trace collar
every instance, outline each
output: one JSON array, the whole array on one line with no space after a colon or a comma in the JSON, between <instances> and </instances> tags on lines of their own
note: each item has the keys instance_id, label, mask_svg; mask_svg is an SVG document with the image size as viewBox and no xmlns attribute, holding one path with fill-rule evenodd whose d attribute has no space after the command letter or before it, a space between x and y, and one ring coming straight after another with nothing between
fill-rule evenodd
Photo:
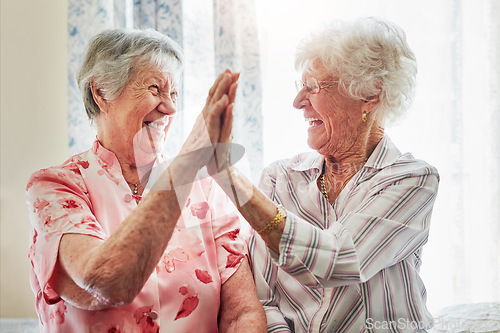
<instances>
[{"instance_id":1,"label":"collar","mask_svg":"<svg viewBox=\"0 0 500 333\"><path fill-rule=\"evenodd\" d=\"M308 152L302 153L294 157L290 164L290 168L295 171L303 172L304 171L311 171L311 173L321 173L325 159L324 157L315 151Z\"/></svg>"},{"instance_id":2,"label":"collar","mask_svg":"<svg viewBox=\"0 0 500 333\"><path fill-rule=\"evenodd\" d=\"M384 136L368 159L364 167L367 168L378 169L382 169L394 163L394 161L400 157L401 153L397 147L394 144L387 134L384 134Z\"/></svg>"},{"instance_id":3,"label":"collar","mask_svg":"<svg viewBox=\"0 0 500 333\"><path fill-rule=\"evenodd\" d=\"M114 153L106 148L100 143L98 139L96 139L92 147L93 153L101 160L102 164L106 165L119 172L122 173L122 170L118 159ZM159 165L164 163L167 161L167 157L162 153L157 155L153 164L153 170Z\"/></svg>"},{"instance_id":4,"label":"collar","mask_svg":"<svg viewBox=\"0 0 500 333\"><path fill-rule=\"evenodd\" d=\"M375 169L379 170L384 168L393 163L393 162L402 155L398 149L386 133L377 145L365 164L362 169ZM290 165L291 170L303 172L304 171L309 171L313 174L317 173L321 173L325 159L324 157L315 151L297 155Z\"/></svg>"},{"instance_id":5,"label":"collar","mask_svg":"<svg viewBox=\"0 0 500 333\"><path fill-rule=\"evenodd\" d=\"M95 155L106 165L120 172L121 174L121 167L119 162L115 154L111 151L102 146L102 145L97 138L92 146L92 150Z\"/></svg>"}]
</instances>

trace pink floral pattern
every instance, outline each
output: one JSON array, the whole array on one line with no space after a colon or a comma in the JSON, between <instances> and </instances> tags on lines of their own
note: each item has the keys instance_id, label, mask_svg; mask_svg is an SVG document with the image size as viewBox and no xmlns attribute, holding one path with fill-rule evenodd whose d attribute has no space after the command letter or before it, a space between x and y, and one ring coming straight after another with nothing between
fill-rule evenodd
<instances>
[{"instance_id":1,"label":"pink floral pattern","mask_svg":"<svg viewBox=\"0 0 500 333\"><path fill-rule=\"evenodd\" d=\"M191 213L199 219L205 219L206 216L209 209L209 206L207 202L205 201L201 202L199 202L191 205Z\"/></svg>"},{"instance_id":2,"label":"pink floral pattern","mask_svg":"<svg viewBox=\"0 0 500 333\"><path fill-rule=\"evenodd\" d=\"M161 269L169 273L172 273L175 269L175 263L178 262L187 262L189 258L188 254L181 248L176 248L163 255L158 266L157 265L157 269L158 273Z\"/></svg>"},{"instance_id":3,"label":"pink floral pattern","mask_svg":"<svg viewBox=\"0 0 500 333\"><path fill-rule=\"evenodd\" d=\"M196 296L189 296L184 299L184 300L181 307L177 313L177 314L174 320L179 320L177 319L188 317L197 307L199 303L199 298Z\"/></svg>"},{"instance_id":4,"label":"pink floral pattern","mask_svg":"<svg viewBox=\"0 0 500 333\"><path fill-rule=\"evenodd\" d=\"M31 266L31 285L36 297L36 309L40 320L42 332L145 332L176 331L217 332L217 318L220 299L220 287L236 270L247 252L246 246L239 234L240 220L234 207L219 187L208 178L195 183L173 235L155 270L141 292L129 306L91 312L80 309L61 299L48 282L55 266L60 239L64 233L76 233L89 235L105 241L137 205L136 200L126 200L131 193L121 174L120 166L114 154L104 148L96 141L92 149L82 154L74 156L62 165L38 171L32 175L27 186L27 200L32 228L29 255ZM164 161L158 161L157 166L163 165Z\"/></svg>"},{"instance_id":5,"label":"pink floral pattern","mask_svg":"<svg viewBox=\"0 0 500 333\"><path fill-rule=\"evenodd\" d=\"M142 332L147 333L151 332L152 333L159 333L159 324L155 321L158 317L158 314L153 310L153 306L145 306L137 309L134 313L134 317L138 326L140 326Z\"/></svg>"},{"instance_id":6,"label":"pink floral pattern","mask_svg":"<svg viewBox=\"0 0 500 333\"><path fill-rule=\"evenodd\" d=\"M196 268L195 272L197 279L206 284L213 282L213 280L209 272L205 270L197 269Z\"/></svg>"}]
</instances>

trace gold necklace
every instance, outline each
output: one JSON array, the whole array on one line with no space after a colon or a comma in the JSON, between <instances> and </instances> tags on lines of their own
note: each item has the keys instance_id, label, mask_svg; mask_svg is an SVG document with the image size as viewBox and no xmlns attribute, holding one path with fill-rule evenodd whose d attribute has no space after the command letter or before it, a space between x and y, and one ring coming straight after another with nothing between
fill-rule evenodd
<instances>
[{"instance_id":1,"label":"gold necklace","mask_svg":"<svg viewBox=\"0 0 500 333\"><path fill-rule=\"evenodd\" d=\"M139 190L140 183L132 184L133 183L126 182L130 185L134 187L132 191L132 197L138 201L140 201L142 198L142 196L138 194L138 190Z\"/></svg>"},{"instance_id":2,"label":"gold necklace","mask_svg":"<svg viewBox=\"0 0 500 333\"><path fill-rule=\"evenodd\" d=\"M135 195L139 194L138 193L138 185L140 184L136 183L138 184L129 184L134 186L133 193Z\"/></svg>"},{"instance_id":3,"label":"gold necklace","mask_svg":"<svg viewBox=\"0 0 500 333\"><path fill-rule=\"evenodd\" d=\"M329 200L328 194L326 190L325 178L325 174L321 174L320 179L321 191L323 195L326 199L328 202Z\"/></svg>"}]
</instances>

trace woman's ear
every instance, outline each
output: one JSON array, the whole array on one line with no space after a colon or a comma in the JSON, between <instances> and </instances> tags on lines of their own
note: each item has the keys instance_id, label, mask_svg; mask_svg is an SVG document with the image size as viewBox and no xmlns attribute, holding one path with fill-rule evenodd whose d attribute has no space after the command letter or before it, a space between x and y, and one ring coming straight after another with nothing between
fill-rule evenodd
<instances>
[{"instance_id":1,"label":"woman's ear","mask_svg":"<svg viewBox=\"0 0 500 333\"><path fill-rule=\"evenodd\" d=\"M92 92L93 98L95 102L100 109L102 113L107 113L107 107L108 103L106 99L104 98L103 93L101 89L97 87L94 81L90 81L90 87Z\"/></svg>"},{"instance_id":2,"label":"woman's ear","mask_svg":"<svg viewBox=\"0 0 500 333\"><path fill-rule=\"evenodd\" d=\"M370 96L366 98L362 106L362 111L364 114L368 114L375 109L380 102L380 96L382 92L383 85L381 81L377 81L375 84L376 91L378 91L377 95Z\"/></svg>"},{"instance_id":3,"label":"woman's ear","mask_svg":"<svg viewBox=\"0 0 500 333\"><path fill-rule=\"evenodd\" d=\"M362 106L362 112L368 114L379 104L380 100L379 95L378 95L371 97L364 101L363 105Z\"/></svg>"}]
</instances>

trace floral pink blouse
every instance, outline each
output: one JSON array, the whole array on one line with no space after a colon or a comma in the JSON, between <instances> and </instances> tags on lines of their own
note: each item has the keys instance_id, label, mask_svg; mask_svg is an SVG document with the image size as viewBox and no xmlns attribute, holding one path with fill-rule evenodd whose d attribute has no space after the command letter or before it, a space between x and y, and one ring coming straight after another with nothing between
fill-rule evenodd
<instances>
[{"instance_id":1,"label":"floral pink blouse","mask_svg":"<svg viewBox=\"0 0 500 333\"><path fill-rule=\"evenodd\" d=\"M236 271L247 252L245 243L240 234L240 217L236 209L221 189L209 177L195 182L167 248L141 292L130 305L97 311L84 310L67 303L58 296L48 283L56 262L60 240L63 234L70 233L84 234L106 240L137 205L127 184L122 176L120 165L114 154L104 148L96 141L91 150L72 157L62 165L41 170L32 175L27 186L27 202L29 207L32 233L29 255L31 263L31 286L36 296L36 309L44 332L217 332L217 318L219 309L221 285Z\"/></svg>"}]
</instances>

